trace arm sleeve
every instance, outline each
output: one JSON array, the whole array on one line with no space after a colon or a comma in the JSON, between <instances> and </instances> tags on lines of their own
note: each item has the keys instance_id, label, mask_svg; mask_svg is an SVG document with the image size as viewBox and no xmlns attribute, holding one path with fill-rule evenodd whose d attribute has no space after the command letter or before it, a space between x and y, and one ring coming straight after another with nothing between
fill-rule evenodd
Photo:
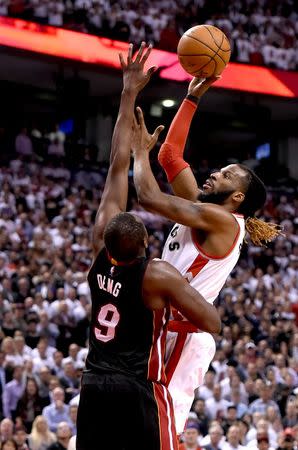
<instances>
[{"instance_id":1,"label":"arm sleeve","mask_svg":"<svg viewBox=\"0 0 298 450\"><path fill-rule=\"evenodd\" d=\"M190 127L197 105L191 100L185 99L182 103L178 111L173 120L164 143L160 149L158 157L159 162L165 171L169 182L170 182L184 169L190 165L183 159L184 150Z\"/></svg>"}]
</instances>

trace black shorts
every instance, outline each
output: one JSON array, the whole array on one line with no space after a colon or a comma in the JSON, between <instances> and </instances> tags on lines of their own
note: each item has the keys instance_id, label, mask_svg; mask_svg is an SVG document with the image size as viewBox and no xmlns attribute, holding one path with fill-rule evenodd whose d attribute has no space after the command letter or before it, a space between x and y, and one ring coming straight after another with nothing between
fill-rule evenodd
<instances>
[{"instance_id":1,"label":"black shorts","mask_svg":"<svg viewBox=\"0 0 298 450\"><path fill-rule=\"evenodd\" d=\"M119 374L98 374L84 373L78 412L76 450L178 450L174 420L172 401L167 389L161 384L148 381L142 381Z\"/></svg>"}]
</instances>

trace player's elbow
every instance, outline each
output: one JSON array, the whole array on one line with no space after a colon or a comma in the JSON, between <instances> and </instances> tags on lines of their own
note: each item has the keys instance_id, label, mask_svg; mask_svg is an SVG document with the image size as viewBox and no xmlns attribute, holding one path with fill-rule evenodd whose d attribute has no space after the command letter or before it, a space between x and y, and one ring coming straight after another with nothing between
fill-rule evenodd
<instances>
[{"instance_id":1,"label":"player's elbow","mask_svg":"<svg viewBox=\"0 0 298 450\"><path fill-rule=\"evenodd\" d=\"M138 191L138 200L139 204L145 208L145 209L149 209L153 204L153 199L150 191L142 189Z\"/></svg>"},{"instance_id":2,"label":"player's elbow","mask_svg":"<svg viewBox=\"0 0 298 450\"><path fill-rule=\"evenodd\" d=\"M207 309L209 310L204 314L204 318L202 321L202 317L201 315L197 324L196 324L200 330L206 332L214 334L219 334L221 330L221 321L219 316L214 306L210 305L207 305L211 307Z\"/></svg>"},{"instance_id":3,"label":"player's elbow","mask_svg":"<svg viewBox=\"0 0 298 450\"><path fill-rule=\"evenodd\" d=\"M217 312L215 311L211 318L209 318L210 322L209 321L209 326L210 328L208 332L214 334L219 334L221 331L222 326L220 318Z\"/></svg>"}]
</instances>

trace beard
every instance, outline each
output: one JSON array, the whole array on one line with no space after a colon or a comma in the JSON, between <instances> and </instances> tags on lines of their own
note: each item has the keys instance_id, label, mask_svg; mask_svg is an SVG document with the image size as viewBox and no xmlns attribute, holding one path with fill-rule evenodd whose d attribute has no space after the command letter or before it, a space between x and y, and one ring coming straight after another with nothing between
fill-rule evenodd
<instances>
[{"instance_id":1,"label":"beard","mask_svg":"<svg viewBox=\"0 0 298 450\"><path fill-rule=\"evenodd\" d=\"M199 201L203 203L213 203L215 204L222 205L225 201L234 191L233 189L219 192L212 192L208 193L203 191L199 193L198 198Z\"/></svg>"}]
</instances>

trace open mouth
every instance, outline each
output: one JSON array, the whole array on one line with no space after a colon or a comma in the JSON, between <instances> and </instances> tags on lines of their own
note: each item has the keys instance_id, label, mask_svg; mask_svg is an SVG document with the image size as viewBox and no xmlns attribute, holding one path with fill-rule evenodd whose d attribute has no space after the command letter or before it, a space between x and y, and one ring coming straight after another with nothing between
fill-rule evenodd
<instances>
[{"instance_id":1,"label":"open mouth","mask_svg":"<svg viewBox=\"0 0 298 450\"><path fill-rule=\"evenodd\" d=\"M205 189L209 189L214 187L213 186L212 183L208 180L203 184L203 188Z\"/></svg>"}]
</instances>

